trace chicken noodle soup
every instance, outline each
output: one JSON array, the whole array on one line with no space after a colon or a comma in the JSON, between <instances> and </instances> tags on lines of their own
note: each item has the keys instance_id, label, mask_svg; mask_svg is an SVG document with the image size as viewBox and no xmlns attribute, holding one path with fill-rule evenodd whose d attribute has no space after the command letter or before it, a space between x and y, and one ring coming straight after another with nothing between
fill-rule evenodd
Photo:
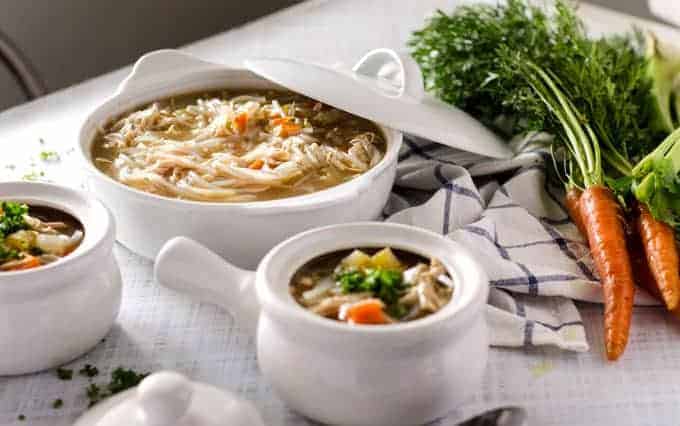
<instances>
[{"instance_id":1,"label":"chicken noodle soup","mask_svg":"<svg viewBox=\"0 0 680 426\"><path fill-rule=\"evenodd\" d=\"M388 248L380 249L362 249L338 251L318 257L307 263L295 273L290 285L290 293L300 305L319 315L336 320L357 324L387 324L415 320L439 311L451 300L453 289L453 283L442 263L435 259L430 259L405 251Z\"/></svg>"},{"instance_id":2,"label":"chicken noodle soup","mask_svg":"<svg viewBox=\"0 0 680 426\"><path fill-rule=\"evenodd\" d=\"M97 167L117 181L140 190L163 196L198 201L221 202L263 201L307 194L340 184L365 172L379 163L385 152L385 141L379 129L371 122L296 94L280 91L259 92L218 92L181 96L154 103L124 115L104 127L94 142L92 156Z\"/></svg>"},{"instance_id":3,"label":"chicken noodle soup","mask_svg":"<svg viewBox=\"0 0 680 426\"><path fill-rule=\"evenodd\" d=\"M29 206L25 204L7 201L2 201L0 205L0 272L23 270L30 269L51 263L67 255L77 248L83 239L84 231L79 221L66 213L49 207L39 206Z\"/></svg>"}]
</instances>

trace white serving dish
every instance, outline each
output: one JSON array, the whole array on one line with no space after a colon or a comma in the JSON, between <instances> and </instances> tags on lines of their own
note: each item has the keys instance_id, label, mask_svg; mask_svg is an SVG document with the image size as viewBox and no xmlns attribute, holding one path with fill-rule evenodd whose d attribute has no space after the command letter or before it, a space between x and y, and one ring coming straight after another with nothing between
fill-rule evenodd
<instances>
[{"instance_id":1,"label":"white serving dish","mask_svg":"<svg viewBox=\"0 0 680 426\"><path fill-rule=\"evenodd\" d=\"M117 239L133 251L147 258L154 258L165 241L177 235L184 235L201 242L240 267L255 267L266 252L279 242L299 232L319 226L347 222L377 219L387 200L395 176L397 159L402 140L402 133L380 126L387 143L386 154L380 163L370 170L349 182L313 194L271 201L238 203L213 203L188 201L162 197L137 190L115 181L97 169L92 163L91 154L92 142L98 128L116 116L149 102L188 92L221 88L264 89L282 88L248 71L206 62L176 51L166 50L149 53L139 59L131 73L119 87L116 93L90 114L81 128L79 145L88 173L88 187L105 203L112 208L118 227Z\"/></svg>"},{"instance_id":2,"label":"white serving dish","mask_svg":"<svg viewBox=\"0 0 680 426\"><path fill-rule=\"evenodd\" d=\"M454 409L474 393L481 379L487 361L489 340L484 310L488 292L488 281L483 270L468 252L457 243L425 230L402 225L379 223L354 223L319 228L294 236L272 249L253 272L237 268L194 241L181 237L168 241L156 259L155 278L162 285L186 293L200 300L217 304L230 311L241 325L257 332L257 358L261 370L282 399L295 410L313 419L326 423L344 425L416 425L435 419ZM439 312L417 321L381 326L352 326L320 317L300 307L289 293L289 282L295 271L308 261L319 255L342 249L367 246L380 247L389 246L437 258L445 265L455 284L453 299Z\"/></svg>"},{"instance_id":3,"label":"white serving dish","mask_svg":"<svg viewBox=\"0 0 680 426\"><path fill-rule=\"evenodd\" d=\"M152 374L146 378L136 387L107 399L84 413L73 426L224 426L264 426L262 419L252 404L232 394L203 383L191 381L179 373L168 371L163 371Z\"/></svg>"},{"instance_id":4,"label":"white serving dish","mask_svg":"<svg viewBox=\"0 0 680 426\"><path fill-rule=\"evenodd\" d=\"M30 270L0 273L0 375L12 375L30 373L61 365L74 359L92 348L108 333L114 322L120 307L122 286L120 272L112 252L115 238L115 229L113 217L104 205L91 195L84 192L49 184L21 182L0 182L0 200L8 200L55 208L68 213L79 220L84 228L84 239L74 252L54 263Z\"/></svg>"}]
</instances>

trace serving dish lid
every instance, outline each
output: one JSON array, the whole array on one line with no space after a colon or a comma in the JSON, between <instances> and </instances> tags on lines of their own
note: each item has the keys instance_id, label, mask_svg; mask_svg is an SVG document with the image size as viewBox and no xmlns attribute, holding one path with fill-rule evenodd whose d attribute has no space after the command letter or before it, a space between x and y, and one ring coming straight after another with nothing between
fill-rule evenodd
<instances>
[{"instance_id":1,"label":"serving dish lid","mask_svg":"<svg viewBox=\"0 0 680 426\"><path fill-rule=\"evenodd\" d=\"M459 149L494 158L509 158L514 154L503 140L465 112L425 93L422 76L418 65L409 55L383 48L370 51L350 70L341 66L333 68L311 63L279 58L252 58L244 60L244 66L252 72L291 90L362 117L411 134L425 138Z\"/></svg>"},{"instance_id":2,"label":"serving dish lid","mask_svg":"<svg viewBox=\"0 0 680 426\"><path fill-rule=\"evenodd\" d=\"M163 371L153 374L143 380L138 387L115 396L96 405L81 417L73 426L219 426L223 425L238 426L264 426L262 419L252 404L218 388L200 383L191 381L179 373L168 371Z\"/></svg>"}]
</instances>

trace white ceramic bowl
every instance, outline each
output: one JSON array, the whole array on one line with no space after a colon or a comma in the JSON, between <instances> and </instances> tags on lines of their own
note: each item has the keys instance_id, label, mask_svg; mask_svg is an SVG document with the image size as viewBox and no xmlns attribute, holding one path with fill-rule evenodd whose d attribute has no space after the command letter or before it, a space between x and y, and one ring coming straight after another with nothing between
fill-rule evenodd
<instances>
[{"instance_id":1,"label":"white ceramic bowl","mask_svg":"<svg viewBox=\"0 0 680 426\"><path fill-rule=\"evenodd\" d=\"M257 350L260 369L284 401L302 414L325 423L347 425L410 425L421 424L444 415L472 395L480 382L488 356L488 333L484 315L489 283L483 270L465 249L452 241L425 230L402 225L379 223L353 223L319 228L295 236L278 245L267 254L255 272L245 271L227 263L216 254L189 239L178 237L167 243L156 259L155 278L160 284L189 294L200 300L218 304L231 312L243 326L257 330ZM320 317L299 306L289 293L289 282L296 270L318 255L348 248L389 246L437 258L445 265L455 284L452 300L439 312L416 321L382 326L352 326Z\"/></svg>"},{"instance_id":2,"label":"white ceramic bowl","mask_svg":"<svg viewBox=\"0 0 680 426\"><path fill-rule=\"evenodd\" d=\"M112 252L115 233L114 220L107 208L92 196L84 192L49 184L21 182L0 182L0 200L9 200L50 207L66 212L79 220L84 228L84 239L73 253L51 264L31 270L11 272L0 272L0 375L14 375L34 372L61 365L81 355L93 347L108 333L118 313L121 300L121 276Z\"/></svg>"},{"instance_id":3,"label":"white ceramic bowl","mask_svg":"<svg viewBox=\"0 0 680 426\"><path fill-rule=\"evenodd\" d=\"M401 133L381 126L387 143L387 151L381 162L369 171L349 182L313 194L272 201L239 203L217 203L186 201L163 197L143 192L117 182L98 170L92 163L91 149L96 130L113 118L143 104L175 95L203 90L226 88L235 89L271 89L280 87L248 71L205 62L176 51L165 50L149 53L141 58L115 94L89 115L80 132L80 151L85 160L89 174L88 187L113 210L118 226L118 240L133 251L147 258L154 258L163 244L172 236L183 235L195 239L241 267L255 267L267 251L287 237L314 227L338 223L376 219L386 202L394 180L397 158L402 139Z\"/></svg>"}]
</instances>

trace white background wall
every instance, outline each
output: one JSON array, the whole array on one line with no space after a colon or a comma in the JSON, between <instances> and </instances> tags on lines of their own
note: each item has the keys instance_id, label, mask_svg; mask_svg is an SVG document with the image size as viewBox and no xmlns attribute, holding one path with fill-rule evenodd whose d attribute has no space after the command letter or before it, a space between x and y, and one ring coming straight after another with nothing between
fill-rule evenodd
<instances>
[{"instance_id":1,"label":"white background wall","mask_svg":"<svg viewBox=\"0 0 680 426\"><path fill-rule=\"evenodd\" d=\"M154 49L179 46L230 28L293 3L300 0L0 0L0 29L11 37L29 57L43 76L50 90L56 90L132 62L142 53ZM23 101L22 93L0 64L0 110ZM649 18L645 0L589 0L592 2ZM416 0L390 0L395 2Z\"/></svg>"}]
</instances>

